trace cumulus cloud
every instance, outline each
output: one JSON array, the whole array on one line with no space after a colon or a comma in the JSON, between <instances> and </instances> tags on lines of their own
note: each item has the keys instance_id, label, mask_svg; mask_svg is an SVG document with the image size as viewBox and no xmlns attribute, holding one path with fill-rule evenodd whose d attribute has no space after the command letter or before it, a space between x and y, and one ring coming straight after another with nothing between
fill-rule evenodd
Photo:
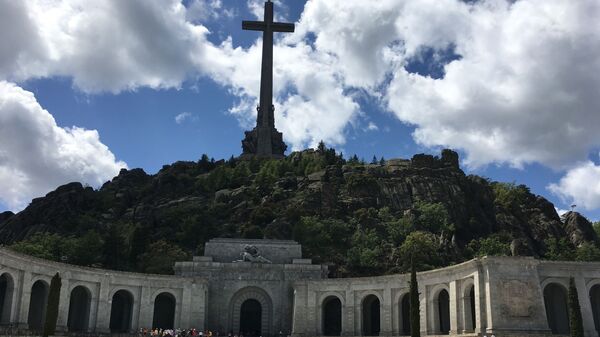
<instances>
[{"instance_id":1,"label":"cumulus cloud","mask_svg":"<svg viewBox=\"0 0 600 337\"><path fill-rule=\"evenodd\" d=\"M60 185L73 181L78 181L97 187L117 174L121 168L127 167L125 163L117 160L112 152L100 140L97 130L88 130L76 127L68 128L59 127L50 113L42 108L32 93L6 81L0 81L0 201L12 209L21 210L32 198L41 196Z\"/></svg>"},{"instance_id":2,"label":"cumulus cloud","mask_svg":"<svg viewBox=\"0 0 600 337\"><path fill-rule=\"evenodd\" d=\"M194 0L187 6L186 17L188 21L201 23L209 20L213 20L221 18L232 18L235 14L235 10L231 8L226 8L223 4L222 0Z\"/></svg>"},{"instance_id":3,"label":"cumulus cloud","mask_svg":"<svg viewBox=\"0 0 600 337\"><path fill-rule=\"evenodd\" d=\"M178 87L188 77L201 72L203 68L194 61L203 51L207 30L204 26L192 24L186 20L186 9L179 1L171 0L152 1L138 0L125 1L115 0L102 0L94 1L80 0L48 1L44 0L20 1L0 0L0 16L10 16L9 21L1 20L3 25L9 25L14 21L16 25L0 31L0 41L9 51L0 51L0 76L9 80L20 81L32 78L50 76L70 76L76 86L86 92L118 91L135 89L141 86L156 88ZM20 41L15 45L5 44L12 39Z\"/></svg>"},{"instance_id":4,"label":"cumulus cloud","mask_svg":"<svg viewBox=\"0 0 600 337\"><path fill-rule=\"evenodd\" d=\"M559 182L548 186L550 191L560 197L566 203L573 203L587 210L591 210L600 208L600 166L597 165L590 161L582 163L571 169L561 178Z\"/></svg>"},{"instance_id":5,"label":"cumulus cloud","mask_svg":"<svg viewBox=\"0 0 600 337\"><path fill-rule=\"evenodd\" d=\"M596 129L600 122L600 60L597 56L600 49L600 3L595 0L484 0L473 2L454 0L308 0L294 34L277 34L274 63L276 122L294 149L315 145L321 139L332 145L344 145L349 126L359 123L369 126L357 98L366 94L377 101L401 121L415 127L413 138L420 145L431 147L445 146L463 150L470 168L495 163L520 167L535 162L568 171L565 179L579 168L572 165L586 159L589 150L600 145L600 135ZM18 1L0 0L0 40L9 42L0 45L0 78L17 81L46 76L66 76L72 78L75 86L86 92L134 90L140 87L161 88L179 88L186 79L207 76L229 89L237 98L230 110L244 126L252 126L258 97L261 42L258 32L256 42L247 48L237 47L230 37L215 45L206 39L210 33L202 21L223 13L223 2L218 0L193 0L185 7L180 0L44 0ZM442 76L432 76L418 66L429 55ZM248 7L255 16L262 18L262 1L248 0ZM277 13L286 13L276 1Z\"/></svg>"}]
</instances>

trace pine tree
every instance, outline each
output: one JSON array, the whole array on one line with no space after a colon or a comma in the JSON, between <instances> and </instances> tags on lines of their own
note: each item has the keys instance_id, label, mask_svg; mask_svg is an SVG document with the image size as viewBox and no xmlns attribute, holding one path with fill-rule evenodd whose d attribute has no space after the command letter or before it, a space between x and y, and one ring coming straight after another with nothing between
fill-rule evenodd
<instances>
[{"instance_id":1,"label":"pine tree","mask_svg":"<svg viewBox=\"0 0 600 337\"><path fill-rule=\"evenodd\" d=\"M416 270L413 257L411 260L411 274L409 298L410 300L410 317L411 337L420 337L420 306L419 299L418 284L416 274Z\"/></svg>"},{"instance_id":2,"label":"pine tree","mask_svg":"<svg viewBox=\"0 0 600 337\"><path fill-rule=\"evenodd\" d=\"M378 161L376 156L374 155L370 164L374 165L378 164Z\"/></svg>"},{"instance_id":3,"label":"pine tree","mask_svg":"<svg viewBox=\"0 0 600 337\"><path fill-rule=\"evenodd\" d=\"M46 318L44 323L43 336L47 337L55 334L58 315L60 295L61 286L62 284L60 275L57 272L51 280L48 297L46 312Z\"/></svg>"},{"instance_id":4,"label":"pine tree","mask_svg":"<svg viewBox=\"0 0 600 337\"><path fill-rule=\"evenodd\" d=\"M139 271L137 264L138 262L138 257L144 253L149 242L149 229L143 226L138 225L134 230L130 240L130 244L129 261L130 265L134 270Z\"/></svg>"},{"instance_id":5,"label":"pine tree","mask_svg":"<svg viewBox=\"0 0 600 337\"><path fill-rule=\"evenodd\" d=\"M568 298L568 302L570 325L570 336L575 337L584 337L584 333L583 326L581 310L579 302L577 289L575 285L574 277L571 277L569 283Z\"/></svg>"}]
</instances>

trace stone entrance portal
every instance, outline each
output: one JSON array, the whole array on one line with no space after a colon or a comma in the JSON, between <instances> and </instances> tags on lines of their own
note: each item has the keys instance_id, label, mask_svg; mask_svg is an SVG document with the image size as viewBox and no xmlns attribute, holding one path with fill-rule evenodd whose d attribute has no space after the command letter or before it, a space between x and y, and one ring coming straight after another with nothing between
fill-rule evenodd
<instances>
[{"instance_id":1,"label":"stone entrance portal","mask_svg":"<svg viewBox=\"0 0 600 337\"><path fill-rule=\"evenodd\" d=\"M262 306L257 300L253 299L247 299L242 305L240 311L240 329L239 334L246 336L261 336Z\"/></svg>"},{"instance_id":2,"label":"stone entrance portal","mask_svg":"<svg viewBox=\"0 0 600 337\"><path fill-rule=\"evenodd\" d=\"M256 287L249 287L239 290L233 297L231 302L232 326L234 333L246 336L271 336L270 328L272 320L272 301L265 291Z\"/></svg>"}]
</instances>

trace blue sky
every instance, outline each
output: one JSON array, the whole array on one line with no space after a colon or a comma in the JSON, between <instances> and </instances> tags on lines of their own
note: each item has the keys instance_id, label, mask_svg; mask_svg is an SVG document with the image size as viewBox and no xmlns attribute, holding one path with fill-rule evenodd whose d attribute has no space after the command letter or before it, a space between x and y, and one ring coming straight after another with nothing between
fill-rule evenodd
<instances>
[{"instance_id":1,"label":"blue sky","mask_svg":"<svg viewBox=\"0 0 600 337\"><path fill-rule=\"evenodd\" d=\"M446 146L460 152L464 171L500 181L524 183L563 210L573 203L592 220L600 219L600 137L594 135L600 123L597 98L600 86L590 67L600 67L585 55L600 53L600 31L575 25L593 17L593 0L574 4L523 0L512 3L443 1L427 6L423 2L386 0L369 7L359 1L276 1L278 19L297 23L297 33L286 37L279 36L275 50L277 124L289 146L298 149L309 147L322 139L346 155L356 154L369 161L373 157L408 158L417 153L437 153ZM140 167L150 174L177 160L197 160L204 153L217 159L240 155L243 132L251 126L258 87L260 47L260 34L241 30L241 19L255 19L263 3L253 0L132 1L127 5L109 0L97 0L95 11L74 0L0 5L0 12L29 16L28 27L9 26L9 32L24 32L13 50L0 50L0 120L0 191L0 210L18 210L35 198L72 179L98 186L122 167ZM544 42L545 50L527 50L533 41ZM526 25L520 16L534 15L536 19ZM45 150L26 151L33 141ZM53 14L46 19L34 16L42 10ZM65 31L57 22L71 22L71 29ZM547 36L549 26L563 35ZM0 41L11 42L9 34L0 33ZM478 27L485 19L492 28ZM83 14L88 22L78 29ZM585 51L576 46L586 39ZM574 68L574 60L585 64ZM117 26L122 36L113 35Z\"/></svg>"}]
</instances>

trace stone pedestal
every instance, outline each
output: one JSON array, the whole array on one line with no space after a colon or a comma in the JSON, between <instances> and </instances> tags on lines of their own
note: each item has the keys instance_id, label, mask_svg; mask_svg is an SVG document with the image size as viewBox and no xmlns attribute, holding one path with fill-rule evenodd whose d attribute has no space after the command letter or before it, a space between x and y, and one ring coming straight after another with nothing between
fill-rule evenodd
<instances>
[{"instance_id":1,"label":"stone pedestal","mask_svg":"<svg viewBox=\"0 0 600 337\"><path fill-rule=\"evenodd\" d=\"M253 130L245 132L245 138L242 142L243 153L241 158L248 158L254 156L258 157L283 158L287 145L283 142L282 133L277 131L277 129L270 127L264 127L255 127Z\"/></svg>"}]
</instances>

